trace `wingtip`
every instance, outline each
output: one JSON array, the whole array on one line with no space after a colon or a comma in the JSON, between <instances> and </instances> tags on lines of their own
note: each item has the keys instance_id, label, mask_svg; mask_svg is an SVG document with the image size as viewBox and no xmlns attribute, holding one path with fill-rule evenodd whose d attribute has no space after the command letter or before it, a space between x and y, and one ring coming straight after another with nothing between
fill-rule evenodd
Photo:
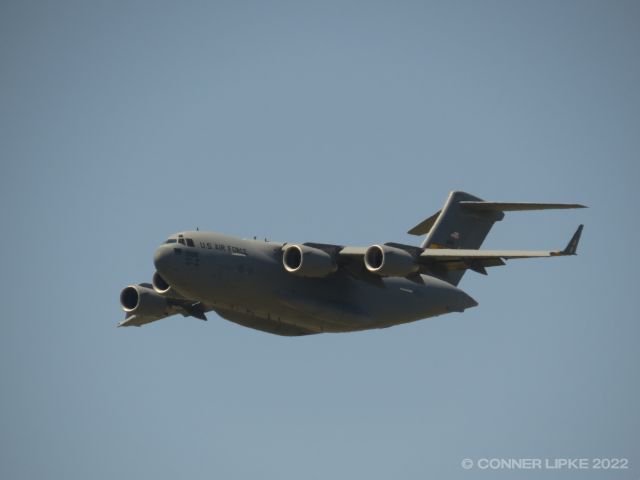
<instances>
[{"instance_id":1,"label":"wingtip","mask_svg":"<svg viewBox=\"0 0 640 480\"><path fill-rule=\"evenodd\" d=\"M584 225L580 224L571 239L562 253L565 255L576 255L578 246L583 229Z\"/></svg>"}]
</instances>

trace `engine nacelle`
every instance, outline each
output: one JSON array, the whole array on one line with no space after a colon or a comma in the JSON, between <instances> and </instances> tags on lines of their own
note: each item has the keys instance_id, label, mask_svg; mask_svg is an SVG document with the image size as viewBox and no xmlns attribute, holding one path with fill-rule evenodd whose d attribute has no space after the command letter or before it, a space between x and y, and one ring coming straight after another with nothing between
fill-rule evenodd
<instances>
[{"instance_id":1,"label":"engine nacelle","mask_svg":"<svg viewBox=\"0 0 640 480\"><path fill-rule=\"evenodd\" d=\"M152 278L152 284L153 288L156 292L164 297L172 298L177 299L183 299L184 297L175 290L158 272L155 272Z\"/></svg>"},{"instance_id":2,"label":"engine nacelle","mask_svg":"<svg viewBox=\"0 0 640 480\"><path fill-rule=\"evenodd\" d=\"M419 266L416 262L414 256L405 250L385 245L372 245L365 251L364 260L365 266L369 272L382 276L405 276L418 271Z\"/></svg>"},{"instance_id":3,"label":"engine nacelle","mask_svg":"<svg viewBox=\"0 0 640 480\"><path fill-rule=\"evenodd\" d=\"M124 288L120 295L120 302L124 311L130 313L137 315L144 316L169 315L173 313L172 307L164 297L152 289L141 285L133 285Z\"/></svg>"},{"instance_id":4,"label":"engine nacelle","mask_svg":"<svg viewBox=\"0 0 640 480\"><path fill-rule=\"evenodd\" d=\"M153 288L156 292L160 294L165 294L167 293L172 289L169 283L165 281L163 277L157 272L155 272L152 278L152 284Z\"/></svg>"},{"instance_id":5,"label":"engine nacelle","mask_svg":"<svg viewBox=\"0 0 640 480\"><path fill-rule=\"evenodd\" d=\"M299 245L293 244L285 247L283 254L283 264L286 271L300 276L309 277L324 277L336 271L337 266L332 256L322 250L304 245Z\"/></svg>"}]
</instances>

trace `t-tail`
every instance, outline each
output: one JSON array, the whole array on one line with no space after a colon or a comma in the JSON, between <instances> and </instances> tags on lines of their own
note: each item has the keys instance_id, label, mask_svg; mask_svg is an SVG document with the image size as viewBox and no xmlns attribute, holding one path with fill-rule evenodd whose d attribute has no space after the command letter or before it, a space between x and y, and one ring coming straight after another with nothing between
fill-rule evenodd
<instances>
[{"instance_id":1,"label":"t-tail","mask_svg":"<svg viewBox=\"0 0 640 480\"><path fill-rule=\"evenodd\" d=\"M425 249L455 249L474 250L479 249L495 222L502 220L506 211L516 211L558 209L585 208L585 206L578 204L540 203L510 203L488 202L462 191L451 191L442 209L407 232L413 235L427 235L420 246ZM466 268L434 272L444 280L454 285L458 284L465 272ZM563 253L568 254L574 254L582 229L582 225L576 233ZM475 269L472 261L467 268Z\"/></svg>"}]
</instances>

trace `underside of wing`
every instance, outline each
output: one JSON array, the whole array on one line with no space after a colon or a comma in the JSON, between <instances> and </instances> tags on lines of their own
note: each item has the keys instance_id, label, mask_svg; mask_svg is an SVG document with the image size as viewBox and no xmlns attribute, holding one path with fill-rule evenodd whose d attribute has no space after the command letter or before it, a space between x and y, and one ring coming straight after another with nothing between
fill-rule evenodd
<instances>
[{"instance_id":1,"label":"underside of wing","mask_svg":"<svg viewBox=\"0 0 640 480\"><path fill-rule=\"evenodd\" d=\"M139 327L146 324L159 320L168 316L169 315L141 315L137 314L127 313L124 320L120 321L117 325L119 327L124 327L135 326Z\"/></svg>"},{"instance_id":2,"label":"underside of wing","mask_svg":"<svg viewBox=\"0 0 640 480\"><path fill-rule=\"evenodd\" d=\"M198 302L181 305L177 305L163 313L139 313L127 312L124 320L120 321L116 326L121 327L135 326L139 327L177 314L181 314L185 318L190 316L202 320L207 320L205 314L206 312L212 310Z\"/></svg>"},{"instance_id":3,"label":"underside of wing","mask_svg":"<svg viewBox=\"0 0 640 480\"><path fill-rule=\"evenodd\" d=\"M198 301L187 299L181 296L160 293L154 290L152 285L144 283L125 287L122 291L120 297L121 305L125 313L125 319L118 323L117 327L140 326L177 314L194 317L202 320L206 320L205 312L212 309Z\"/></svg>"}]
</instances>

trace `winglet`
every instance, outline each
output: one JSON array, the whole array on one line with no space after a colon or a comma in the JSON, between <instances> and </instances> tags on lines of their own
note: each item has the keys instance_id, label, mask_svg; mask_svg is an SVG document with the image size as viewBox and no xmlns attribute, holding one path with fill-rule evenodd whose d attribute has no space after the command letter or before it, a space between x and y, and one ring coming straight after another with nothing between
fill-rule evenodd
<instances>
[{"instance_id":1,"label":"winglet","mask_svg":"<svg viewBox=\"0 0 640 480\"><path fill-rule=\"evenodd\" d=\"M562 252L563 255L575 255L577 251L577 247L580 239L583 228L583 224L579 225L579 226L569 242L566 247Z\"/></svg>"}]
</instances>

